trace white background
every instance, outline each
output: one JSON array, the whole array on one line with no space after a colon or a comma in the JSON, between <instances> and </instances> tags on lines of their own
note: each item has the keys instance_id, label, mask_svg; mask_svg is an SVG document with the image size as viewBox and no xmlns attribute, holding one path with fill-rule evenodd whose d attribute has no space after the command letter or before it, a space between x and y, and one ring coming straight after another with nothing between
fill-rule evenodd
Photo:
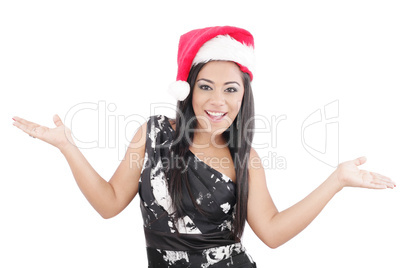
<instances>
[{"instance_id":1,"label":"white background","mask_svg":"<svg viewBox=\"0 0 402 268\"><path fill-rule=\"evenodd\" d=\"M267 117L285 115L286 119L277 125L277 146L257 149L261 157L268 157L269 152L275 152L278 159L286 159L286 168L266 167L267 185L279 210L285 209L303 198L329 176L335 168L324 163L307 152L301 141L301 127L304 120L315 111L334 101L339 101L339 116L335 120L339 125L339 161L343 162L364 155L369 159L361 168L387 175L396 181L397 187L392 190L345 189L335 196L319 216L300 234L278 249L267 248L247 226L243 244L260 267L401 267L402 209L400 158L402 132L400 128L402 75L402 10L399 1L205 1L179 1L2 1L0 5L0 53L1 123L0 244L0 267L146 267L147 263L138 196L120 215L108 220L103 220L89 204L78 188L65 159L57 149L27 135L12 125L12 116L19 116L47 126L53 126L52 117L56 112L63 120L75 106L84 103L114 105L116 110L106 111L107 119L98 119L98 110L86 110L76 114L72 126L74 135L82 141L91 141L101 137L104 141L82 151L92 165L104 179L109 180L118 165L125 142L130 139L139 125L127 121L117 127L113 123L135 114L145 118L154 112L151 103L176 103L166 92L168 85L175 80L178 36L192 29L218 25L232 25L247 29L254 35L258 64L253 87L256 103L256 114ZM323 146L325 135L325 124L309 134L312 147ZM271 133L256 133L255 142L271 142ZM98 131L98 122L105 124Z\"/></svg>"}]
</instances>

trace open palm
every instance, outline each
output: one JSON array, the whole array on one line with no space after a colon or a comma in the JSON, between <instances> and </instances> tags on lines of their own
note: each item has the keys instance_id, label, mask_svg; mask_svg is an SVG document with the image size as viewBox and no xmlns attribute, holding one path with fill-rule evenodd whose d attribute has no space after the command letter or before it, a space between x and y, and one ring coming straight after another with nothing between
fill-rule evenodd
<instances>
[{"instance_id":1,"label":"open palm","mask_svg":"<svg viewBox=\"0 0 402 268\"><path fill-rule=\"evenodd\" d=\"M338 165L337 169L334 172L338 179L340 183L343 187L347 186L352 187L360 187L373 189L377 189L394 188L395 184L391 179L383 175L365 170L361 170L357 167L363 164L367 161L367 157L360 157L354 160L344 162Z\"/></svg>"},{"instance_id":2,"label":"open palm","mask_svg":"<svg viewBox=\"0 0 402 268\"><path fill-rule=\"evenodd\" d=\"M51 128L44 126L31 122L19 117L12 117L15 121L13 124L20 129L32 137L37 138L46 142L60 149L69 144L74 144L73 140L71 136L71 130L64 125L58 115L54 115L53 118L54 123L56 126L55 128Z\"/></svg>"}]
</instances>

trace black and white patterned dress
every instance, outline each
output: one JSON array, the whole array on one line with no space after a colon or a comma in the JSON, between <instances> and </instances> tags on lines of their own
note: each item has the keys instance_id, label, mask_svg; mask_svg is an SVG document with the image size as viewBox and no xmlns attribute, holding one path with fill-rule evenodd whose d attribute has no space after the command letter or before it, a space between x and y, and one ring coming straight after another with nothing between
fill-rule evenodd
<instances>
[{"instance_id":1,"label":"black and white patterned dress","mask_svg":"<svg viewBox=\"0 0 402 268\"><path fill-rule=\"evenodd\" d=\"M174 221L171 197L168 192L167 181L164 165L169 156L169 152L174 136L174 131L167 117L159 115L149 117L147 124L147 134L144 164L142 168L139 186L140 204L143 218L149 267L153 268L166 267L176 268L187 267L195 268L244 267L257 267L240 242L236 242L230 237L236 202L236 185L230 178L202 162L189 150L187 169L191 192L197 203L204 211L208 213L208 217L200 213L195 207L188 192L183 189L183 203L187 215Z\"/></svg>"}]
</instances>

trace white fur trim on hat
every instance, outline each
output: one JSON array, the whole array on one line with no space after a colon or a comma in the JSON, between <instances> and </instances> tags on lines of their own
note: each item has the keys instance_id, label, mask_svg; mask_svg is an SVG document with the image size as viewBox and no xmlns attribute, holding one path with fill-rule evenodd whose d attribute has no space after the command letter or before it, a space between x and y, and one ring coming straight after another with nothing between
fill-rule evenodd
<instances>
[{"instance_id":1,"label":"white fur trim on hat","mask_svg":"<svg viewBox=\"0 0 402 268\"><path fill-rule=\"evenodd\" d=\"M207 62L211 60L219 60L232 61L240 64L246 67L254 74L255 68L255 58L254 49L252 45L249 46L241 43L228 35L219 35L204 43L197 53L192 63L194 65L200 63Z\"/></svg>"},{"instance_id":2,"label":"white fur trim on hat","mask_svg":"<svg viewBox=\"0 0 402 268\"><path fill-rule=\"evenodd\" d=\"M175 81L169 86L168 91L176 100L182 101L185 99L186 99L190 92L190 85L185 81Z\"/></svg>"}]
</instances>

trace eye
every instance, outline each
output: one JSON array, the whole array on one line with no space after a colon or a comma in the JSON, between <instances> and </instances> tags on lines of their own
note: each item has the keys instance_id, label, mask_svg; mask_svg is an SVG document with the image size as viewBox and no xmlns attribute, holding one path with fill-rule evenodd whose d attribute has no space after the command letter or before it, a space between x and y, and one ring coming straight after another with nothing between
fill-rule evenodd
<instances>
[{"instance_id":1,"label":"eye","mask_svg":"<svg viewBox=\"0 0 402 268\"><path fill-rule=\"evenodd\" d=\"M212 90L210 86L206 85L199 85L199 88L203 90Z\"/></svg>"},{"instance_id":2,"label":"eye","mask_svg":"<svg viewBox=\"0 0 402 268\"><path fill-rule=\"evenodd\" d=\"M231 93L237 92L239 90L236 88L233 87L225 89L226 92L230 92Z\"/></svg>"}]
</instances>

